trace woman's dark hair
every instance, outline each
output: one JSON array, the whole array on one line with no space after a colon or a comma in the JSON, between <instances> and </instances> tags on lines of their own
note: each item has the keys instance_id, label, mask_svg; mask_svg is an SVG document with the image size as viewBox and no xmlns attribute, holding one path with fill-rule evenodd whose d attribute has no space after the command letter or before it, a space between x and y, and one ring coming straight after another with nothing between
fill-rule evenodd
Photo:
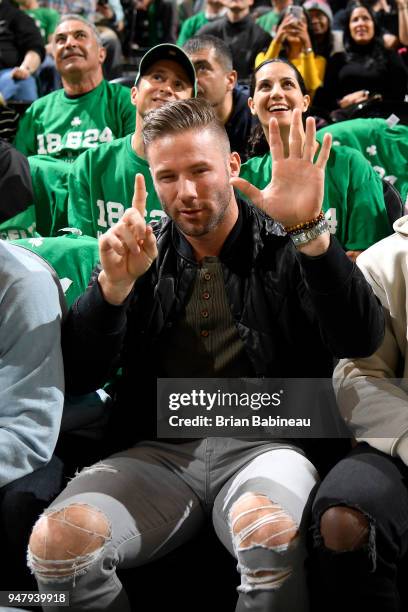
<instances>
[{"instance_id":1,"label":"woman's dark hair","mask_svg":"<svg viewBox=\"0 0 408 612\"><path fill-rule=\"evenodd\" d=\"M269 145L267 141L261 124L257 121L256 125L252 129L248 144L248 156L251 157L263 155L269 151ZM303 95L307 95L308 93L303 77L297 68L288 60L284 58L276 58L274 59L266 60L256 67L252 75L250 85L250 97L254 96L256 85L258 71L267 64L276 63L281 63L285 64L291 68L295 76ZM303 122L306 119L307 113L304 113L303 118Z\"/></svg>"},{"instance_id":2,"label":"woman's dark hair","mask_svg":"<svg viewBox=\"0 0 408 612\"><path fill-rule=\"evenodd\" d=\"M368 68L373 65L380 66L385 66L386 62L386 51L383 42L381 33L374 13L370 7L363 3L357 1L352 2L347 5L345 26L343 39L346 56L346 60L361 63L363 67ZM357 8L363 8L370 16L374 25L374 35L372 40L368 44L360 45L355 42L350 33L350 22L352 14Z\"/></svg>"}]
</instances>

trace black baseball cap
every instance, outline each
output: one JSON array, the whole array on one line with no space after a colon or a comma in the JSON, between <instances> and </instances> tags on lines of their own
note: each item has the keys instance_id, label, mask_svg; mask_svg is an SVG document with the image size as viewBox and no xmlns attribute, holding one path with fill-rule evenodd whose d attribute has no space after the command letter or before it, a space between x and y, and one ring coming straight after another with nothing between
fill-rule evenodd
<instances>
[{"instance_id":1,"label":"black baseball cap","mask_svg":"<svg viewBox=\"0 0 408 612\"><path fill-rule=\"evenodd\" d=\"M142 58L139 65L138 73L135 80L135 84L137 84L139 80L155 62L165 59L174 61L183 67L193 87L193 97L196 97L197 93L197 88L196 75L194 66L184 50L176 45L168 43L163 43L151 48Z\"/></svg>"}]
</instances>

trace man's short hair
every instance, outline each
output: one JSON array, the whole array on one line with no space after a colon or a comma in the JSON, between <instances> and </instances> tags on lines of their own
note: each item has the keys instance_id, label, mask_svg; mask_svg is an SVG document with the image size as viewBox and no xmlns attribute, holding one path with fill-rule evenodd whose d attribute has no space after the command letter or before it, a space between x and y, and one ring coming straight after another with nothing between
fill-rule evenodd
<instances>
[{"instance_id":1,"label":"man's short hair","mask_svg":"<svg viewBox=\"0 0 408 612\"><path fill-rule=\"evenodd\" d=\"M183 46L183 48L188 55L195 53L204 49L214 49L215 58L226 72L233 70L233 59L231 50L225 42L220 38L210 35L200 35L188 39Z\"/></svg>"},{"instance_id":2,"label":"man's short hair","mask_svg":"<svg viewBox=\"0 0 408 612\"><path fill-rule=\"evenodd\" d=\"M216 116L212 106L205 99L199 98L192 98L192 99L172 101L146 114L142 134L146 151L153 142L168 135L177 134L184 131L193 130L212 130L225 147L226 154L230 154L230 145L228 137L223 124ZM208 155L211 156L211 151L208 151Z\"/></svg>"},{"instance_id":3,"label":"man's short hair","mask_svg":"<svg viewBox=\"0 0 408 612\"><path fill-rule=\"evenodd\" d=\"M90 22L85 18L81 15L73 14L64 14L59 20L56 26L55 32L59 25L67 21L76 20L74 21L79 21L83 23L91 30L94 35L99 47L103 47L103 43L99 32L94 24Z\"/></svg>"}]
</instances>

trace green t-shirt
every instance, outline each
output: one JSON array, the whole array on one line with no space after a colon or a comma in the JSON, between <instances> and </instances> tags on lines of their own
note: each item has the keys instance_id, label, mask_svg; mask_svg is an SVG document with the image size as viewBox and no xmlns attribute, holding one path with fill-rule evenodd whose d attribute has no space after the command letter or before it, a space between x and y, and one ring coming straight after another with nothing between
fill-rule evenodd
<instances>
[{"instance_id":1,"label":"green t-shirt","mask_svg":"<svg viewBox=\"0 0 408 612\"><path fill-rule=\"evenodd\" d=\"M68 305L69 306L84 292L88 284L93 270L99 261L99 255L98 242L96 239L84 236L72 235L53 238L46 238L40 237L28 239L16 240L13 243L29 249L45 259L54 269L61 283Z\"/></svg>"},{"instance_id":2,"label":"green t-shirt","mask_svg":"<svg viewBox=\"0 0 408 612\"><path fill-rule=\"evenodd\" d=\"M45 44L47 44L49 36L54 33L57 24L60 18L59 13L55 10L50 8L44 7L40 7L35 9L24 9L24 11L32 17L40 31L43 38Z\"/></svg>"},{"instance_id":3,"label":"green t-shirt","mask_svg":"<svg viewBox=\"0 0 408 612\"><path fill-rule=\"evenodd\" d=\"M134 181L136 173L144 174L148 196L147 201L147 221L156 220L164 215L153 185L148 162L136 155L131 146L131 135L82 154L71 167L71 171L68 178L69 199L68 204L68 223L70 227L81 230L83 234L96 237L104 233L121 218L125 210L131 206L134 189Z\"/></svg>"},{"instance_id":4,"label":"green t-shirt","mask_svg":"<svg viewBox=\"0 0 408 612\"><path fill-rule=\"evenodd\" d=\"M129 89L117 84L111 84L104 79L95 89L78 98L67 98L62 88L35 101L26 111L20 121L14 145L26 156L36 155L49 155L65 161L72 161L85 150L97 148L100 144L110 142L133 132L135 127L135 108L131 102Z\"/></svg>"},{"instance_id":5,"label":"green t-shirt","mask_svg":"<svg viewBox=\"0 0 408 612\"><path fill-rule=\"evenodd\" d=\"M272 35L275 33L276 26L278 22L280 17L280 13L273 10L259 17L256 21L257 24L269 34Z\"/></svg>"},{"instance_id":6,"label":"green t-shirt","mask_svg":"<svg viewBox=\"0 0 408 612\"><path fill-rule=\"evenodd\" d=\"M380 177L392 183L400 193L404 203L408 205L408 126L399 124L392 127L388 126L387 120L380 118L363 118L340 122L317 131L317 138L321 143L324 133L329 132L333 135L333 146L344 145L359 150L370 163Z\"/></svg>"},{"instance_id":7,"label":"green t-shirt","mask_svg":"<svg viewBox=\"0 0 408 612\"><path fill-rule=\"evenodd\" d=\"M68 178L69 170L72 164L66 162L50 156L40 155L35 155L28 158L32 180L33 190L33 199L35 207L36 228L40 236L57 236L60 229L67 227Z\"/></svg>"},{"instance_id":8,"label":"green t-shirt","mask_svg":"<svg viewBox=\"0 0 408 612\"><path fill-rule=\"evenodd\" d=\"M21 211L0 224L0 240L16 240L21 238L34 237L39 235L36 231L36 216L34 204L30 204L24 211Z\"/></svg>"},{"instance_id":9,"label":"green t-shirt","mask_svg":"<svg viewBox=\"0 0 408 612\"><path fill-rule=\"evenodd\" d=\"M177 40L177 45L182 46L189 39L194 36L197 31L203 26L209 22L208 18L206 17L204 12L201 11L196 14L192 16L185 20L182 26Z\"/></svg>"},{"instance_id":10,"label":"green t-shirt","mask_svg":"<svg viewBox=\"0 0 408 612\"><path fill-rule=\"evenodd\" d=\"M360 153L348 147L335 147L331 151L326 167L323 208L331 233L336 235L339 241L346 250L364 250L376 242L391 234L392 230L388 218L383 196L382 184L379 177ZM272 169L271 157L269 153L263 156L251 158L242 166L240 175L261 190L270 182Z\"/></svg>"}]
</instances>

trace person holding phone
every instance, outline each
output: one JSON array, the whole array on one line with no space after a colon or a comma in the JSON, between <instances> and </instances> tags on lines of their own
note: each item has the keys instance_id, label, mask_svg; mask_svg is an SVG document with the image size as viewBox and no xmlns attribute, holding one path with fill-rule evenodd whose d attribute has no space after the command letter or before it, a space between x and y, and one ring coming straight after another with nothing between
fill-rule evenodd
<instances>
[{"instance_id":1,"label":"person holding phone","mask_svg":"<svg viewBox=\"0 0 408 612\"><path fill-rule=\"evenodd\" d=\"M255 66L257 67L264 61L281 57L288 59L298 69L304 80L307 89L312 99L317 89L322 86L323 82L326 65L326 61L324 57L315 54L313 43L313 35L309 18L305 10L301 6L291 5L283 12L277 27L276 35L266 52L259 53L256 58Z\"/></svg>"}]
</instances>

